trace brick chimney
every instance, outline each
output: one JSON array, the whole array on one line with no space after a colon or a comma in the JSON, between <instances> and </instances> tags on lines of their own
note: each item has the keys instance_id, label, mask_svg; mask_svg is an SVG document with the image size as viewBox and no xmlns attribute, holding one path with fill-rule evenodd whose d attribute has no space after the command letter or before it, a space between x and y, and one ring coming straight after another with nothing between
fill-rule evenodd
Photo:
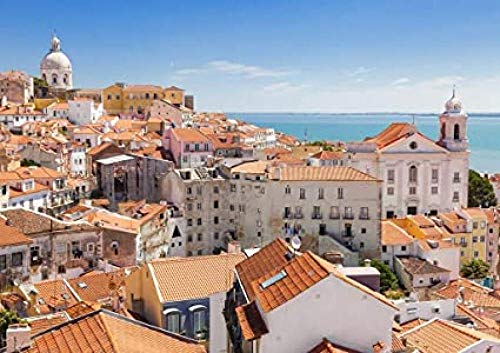
<instances>
[{"instance_id":1,"label":"brick chimney","mask_svg":"<svg viewBox=\"0 0 500 353\"><path fill-rule=\"evenodd\" d=\"M6 332L6 353L12 353L19 352L24 349L31 346L31 329L29 325L25 324L14 324L9 326Z\"/></svg>"}]
</instances>

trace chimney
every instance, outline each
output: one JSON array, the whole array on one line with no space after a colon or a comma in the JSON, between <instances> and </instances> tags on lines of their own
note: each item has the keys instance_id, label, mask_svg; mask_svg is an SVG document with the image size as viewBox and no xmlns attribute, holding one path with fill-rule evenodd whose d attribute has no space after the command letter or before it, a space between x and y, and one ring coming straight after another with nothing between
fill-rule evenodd
<instances>
[{"instance_id":1,"label":"chimney","mask_svg":"<svg viewBox=\"0 0 500 353\"><path fill-rule=\"evenodd\" d=\"M31 328L26 324L14 324L9 326L6 332L6 352L9 353L21 352L24 349L31 346Z\"/></svg>"},{"instance_id":2,"label":"chimney","mask_svg":"<svg viewBox=\"0 0 500 353\"><path fill-rule=\"evenodd\" d=\"M235 241L230 241L228 244L228 253L233 254L237 254L241 253L241 245L239 242Z\"/></svg>"},{"instance_id":3,"label":"chimney","mask_svg":"<svg viewBox=\"0 0 500 353\"><path fill-rule=\"evenodd\" d=\"M364 262L364 267L371 267L371 260L369 259L365 259Z\"/></svg>"}]
</instances>

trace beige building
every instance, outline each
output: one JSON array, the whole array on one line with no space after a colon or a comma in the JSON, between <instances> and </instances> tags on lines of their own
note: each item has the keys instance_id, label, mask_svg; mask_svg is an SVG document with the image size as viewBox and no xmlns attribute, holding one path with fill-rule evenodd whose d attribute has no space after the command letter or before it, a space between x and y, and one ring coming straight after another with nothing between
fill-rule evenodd
<instances>
[{"instance_id":1,"label":"beige building","mask_svg":"<svg viewBox=\"0 0 500 353\"><path fill-rule=\"evenodd\" d=\"M34 87L33 78L25 73L20 71L12 71L0 73L0 98L5 96L8 102L20 104L26 104L29 100L33 98L34 92Z\"/></svg>"}]
</instances>

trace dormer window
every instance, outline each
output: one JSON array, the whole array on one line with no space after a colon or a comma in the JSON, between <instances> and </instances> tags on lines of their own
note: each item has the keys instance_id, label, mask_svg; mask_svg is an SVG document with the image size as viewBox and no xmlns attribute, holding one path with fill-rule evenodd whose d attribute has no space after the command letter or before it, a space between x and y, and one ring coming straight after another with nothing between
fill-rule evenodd
<instances>
[{"instance_id":1,"label":"dormer window","mask_svg":"<svg viewBox=\"0 0 500 353\"><path fill-rule=\"evenodd\" d=\"M26 181L25 184L25 190L32 190L34 187L34 181L32 180L28 180L30 181Z\"/></svg>"}]
</instances>

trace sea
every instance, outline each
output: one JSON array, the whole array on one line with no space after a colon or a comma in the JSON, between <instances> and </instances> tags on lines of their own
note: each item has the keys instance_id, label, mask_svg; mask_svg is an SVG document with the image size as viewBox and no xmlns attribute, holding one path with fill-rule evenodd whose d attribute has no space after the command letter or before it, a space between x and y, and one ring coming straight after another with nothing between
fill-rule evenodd
<instances>
[{"instance_id":1,"label":"sea","mask_svg":"<svg viewBox=\"0 0 500 353\"><path fill-rule=\"evenodd\" d=\"M420 132L433 139L437 139L439 128L438 115L428 114L372 113L361 114L289 113L229 113L228 117L237 118L262 127L269 127L281 132L292 135L302 140L306 139L310 141L318 140L343 141L358 141L370 136L374 136L393 122L415 122ZM469 114L468 125L468 136L471 150L470 167L476 170L488 173L500 173L500 113L498 114Z\"/></svg>"}]
</instances>

